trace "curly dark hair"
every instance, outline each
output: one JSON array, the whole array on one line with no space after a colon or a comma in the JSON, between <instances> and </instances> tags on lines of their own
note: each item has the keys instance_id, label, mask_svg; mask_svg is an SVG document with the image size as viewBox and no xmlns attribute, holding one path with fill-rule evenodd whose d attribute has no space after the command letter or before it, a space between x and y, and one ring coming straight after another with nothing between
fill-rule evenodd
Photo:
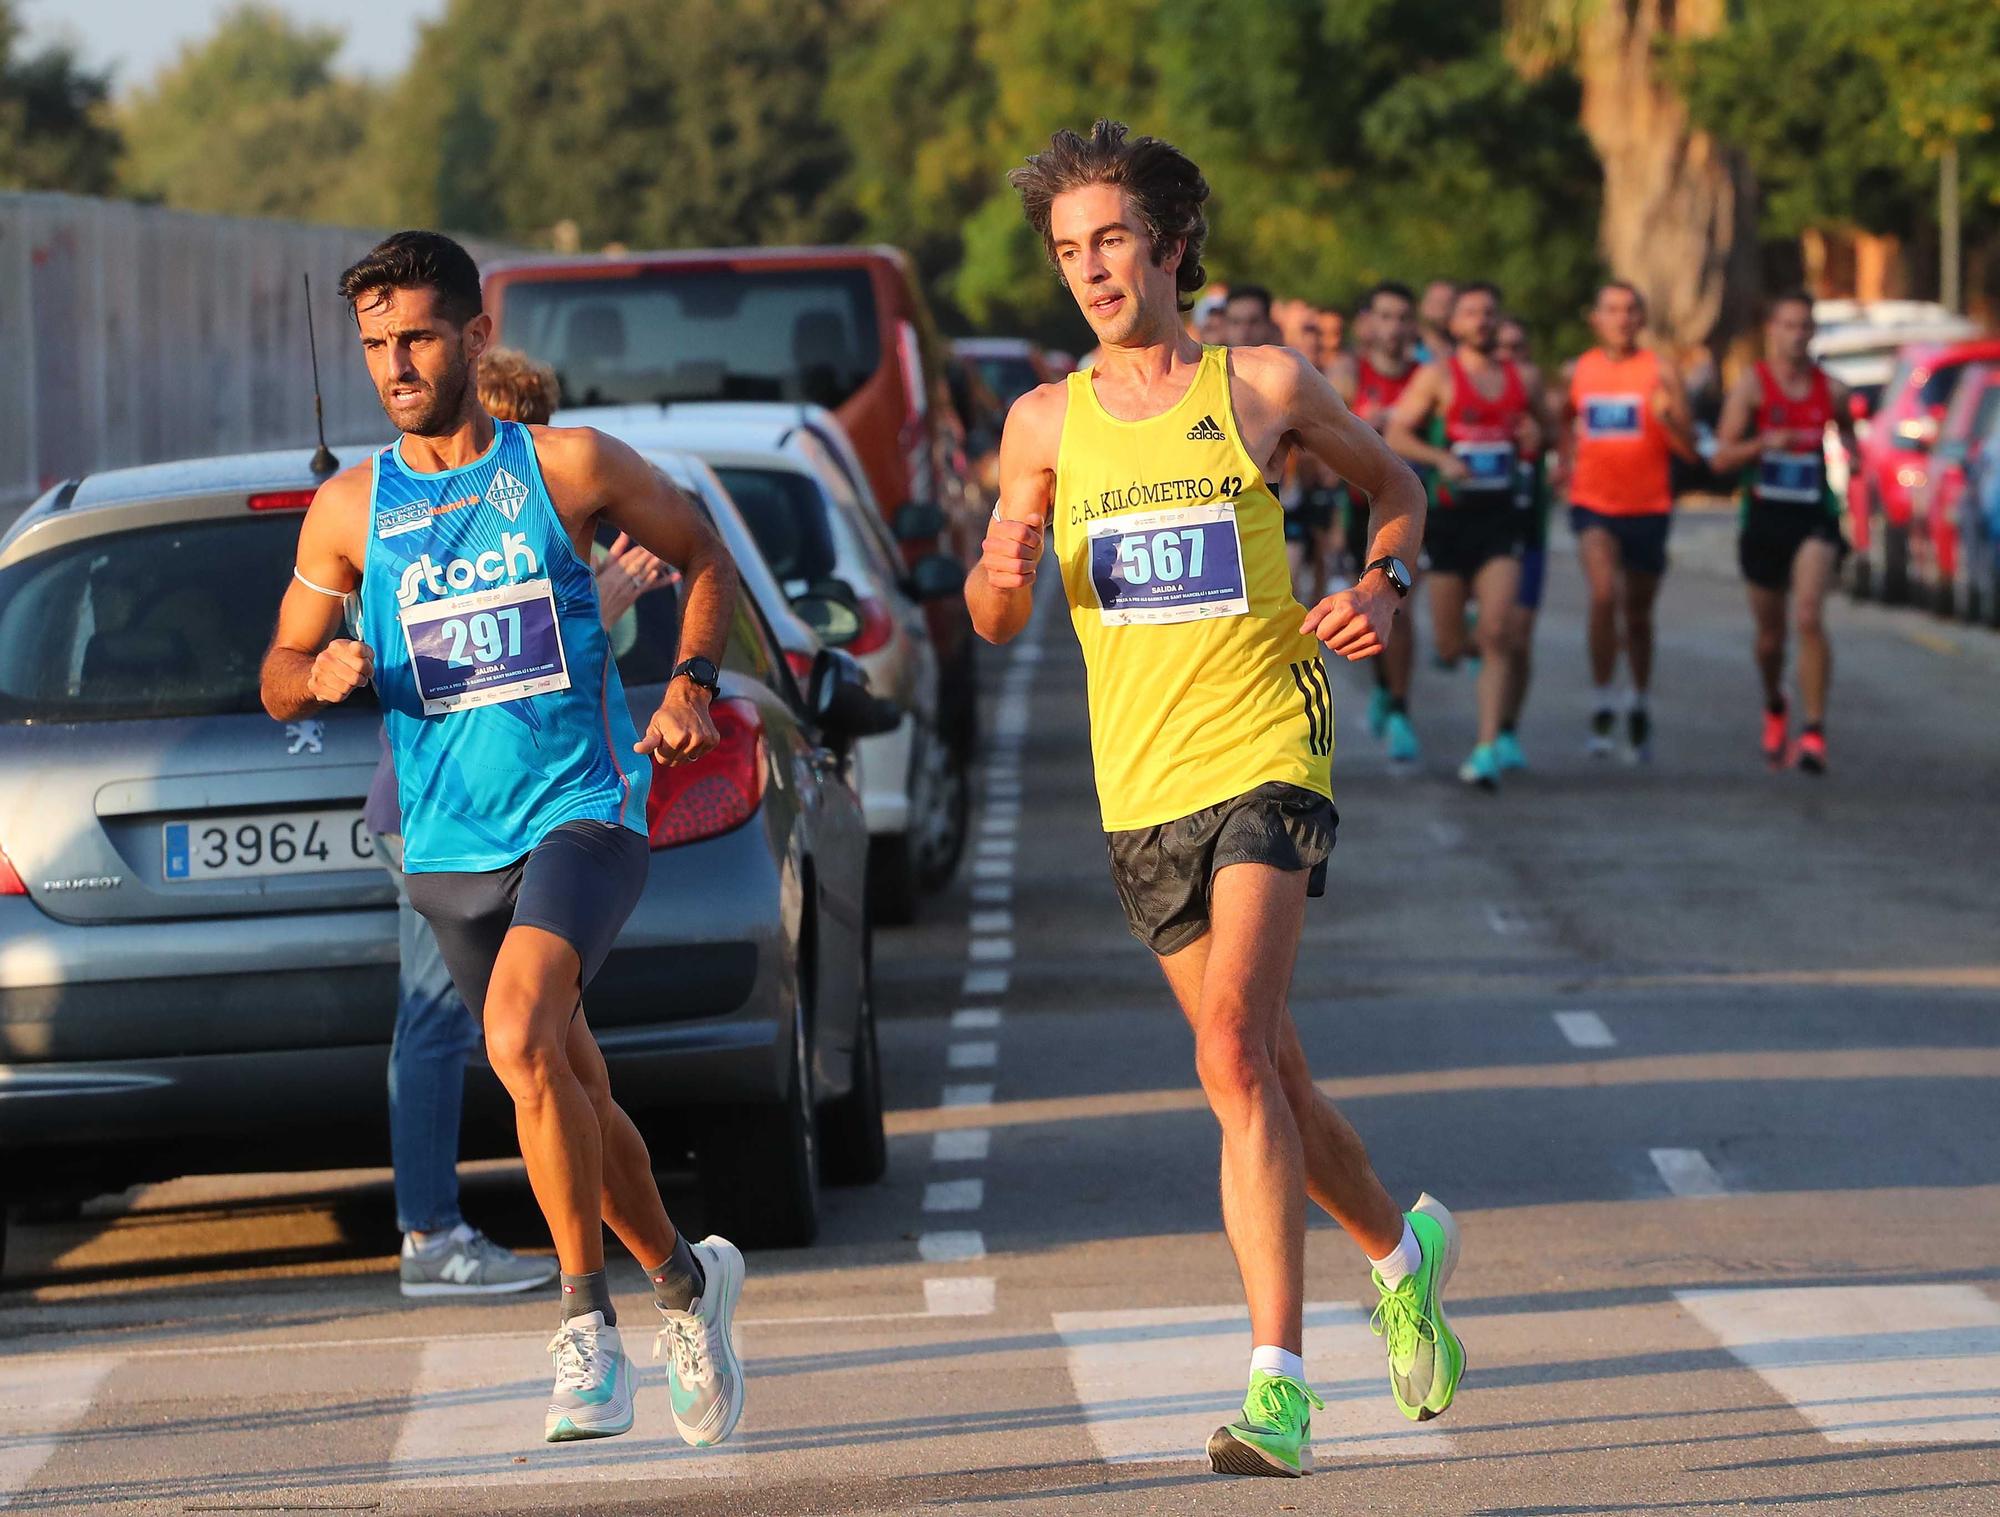
<instances>
[{"instance_id":1,"label":"curly dark hair","mask_svg":"<svg viewBox=\"0 0 2000 1517\"><path fill-rule=\"evenodd\" d=\"M1056 254L1051 229L1051 206L1057 195L1093 184L1106 184L1130 192L1157 266L1177 243L1184 249L1176 275L1180 309L1187 310L1207 277L1201 259L1208 231L1204 206L1210 190L1198 167L1176 147L1151 135L1129 139L1125 124L1100 118L1086 138L1066 128L1053 134L1048 147L1008 174L1009 183L1019 192L1027 220L1041 238L1053 266Z\"/></svg>"},{"instance_id":2,"label":"curly dark hair","mask_svg":"<svg viewBox=\"0 0 2000 1517\"><path fill-rule=\"evenodd\" d=\"M353 310L365 296L377 296L390 290L429 288L437 293L437 314L460 328L483 311L479 270L469 253L452 238L432 230L405 230L389 236L341 274L338 289Z\"/></svg>"}]
</instances>

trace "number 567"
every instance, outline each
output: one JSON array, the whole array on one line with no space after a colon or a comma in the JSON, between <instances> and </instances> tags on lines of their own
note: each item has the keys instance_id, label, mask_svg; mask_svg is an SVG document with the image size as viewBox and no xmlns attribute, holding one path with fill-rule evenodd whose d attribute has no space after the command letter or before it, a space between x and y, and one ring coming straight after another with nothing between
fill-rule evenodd
<instances>
[{"instance_id":1,"label":"number 567","mask_svg":"<svg viewBox=\"0 0 2000 1517\"><path fill-rule=\"evenodd\" d=\"M1135 535L1120 539L1118 561L1122 576L1128 584L1143 585L1157 580L1170 582L1188 578L1198 578L1202 572L1204 537L1200 531L1191 529L1178 532L1164 531L1147 536Z\"/></svg>"}]
</instances>

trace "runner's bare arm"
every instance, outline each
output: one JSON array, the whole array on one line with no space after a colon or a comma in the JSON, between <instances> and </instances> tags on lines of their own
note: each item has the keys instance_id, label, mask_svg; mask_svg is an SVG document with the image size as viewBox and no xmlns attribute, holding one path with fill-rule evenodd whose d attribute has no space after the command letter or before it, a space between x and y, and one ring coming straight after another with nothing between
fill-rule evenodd
<instances>
[{"instance_id":1,"label":"runner's bare arm","mask_svg":"<svg viewBox=\"0 0 2000 1517\"><path fill-rule=\"evenodd\" d=\"M1655 399L1655 407L1665 430L1670 449L1684 460L1691 463L1700 463L1700 455L1694 439L1692 414L1683 379L1677 369L1663 360L1659 367L1659 387Z\"/></svg>"},{"instance_id":2,"label":"runner's bare arm","mask_svg":"<svg viewBox=\"0 0 2000 1517\"><path fill-rule=\"evenodd\" d=\"M1518 440L1523 458L1530 461L1539 461L1548 448L1554 444L1557 433L1555 416L1548 404L1546 383L1537 366L1529 362L1521 362L1518 369L1528 402L1528 416L1532 420L1534 431L1532 436L1525 435Z\"/></svg>"},{"instance_id":3,"label":"runner's bare arm","mask_svg":"<svg viewBox=\"0 0 2000 1517\"><path fill-rule=\"evenodd\" d=\"M1371 499L1370 538L1363 562L1390 555L1413 563L1421 546L1426 509L1425 491L1411 470L1368 425L1355 416L1321 372L1289 348L1244 349L1232 357L1232 367L1261 409L1268 407L1280 434L1295 436L1301 448ZM1352 588L1324 598L1307 613L1301 629L1352 661L1382 652L1401 602L1382 571L1376 569ZM1240 421L1251 407L1239 406Z\"/></svg>"},{"instance_id":4,"label":"runner's bare arm","mask_svg":"<svg viewBox=\"0 0 2000 1517\"><path fill-rule=\"evenodd\" d=\"M1834 423L1843 446L1850 460L1858 456L1859 446L1852 403L1852 393L1849 387L1843 382L1828 376L1828 383L1830 398L1834 411Z\"/></svg>"},{"instance_id":5,"label":"runner's bare arm","mask_svg":"<svg viewBox=\"0 0 2000 1517\"><path fill-rule=\"evenodd\" d=\"M1729 390L1717 426L1717 446L1710 464L1717 474L1731 474L1754 462L1766 448L1769 439L1753 432L1761 387L1754 372L1745 372Z\"/></svg>"},{"instance_id":6,"label":"runner's bare arm","mask_svg":"<svg viewBox=\"0 0 2000 1517\"><path fill-rule=\"evenodd\" d=\"M1464 477L1465 465L1455 454L1424 442L1419 434L1434 412L1446 405L1448 397L1448 371L1440 364L1427 364L1414 375L1393 408L1386 433L1387 445L1403 459L1436 469L1448 479L1455 481Z\"/></svg>"},{"instance_id":7,"label":"runner's bare arm","mask_svg":"<svg viewBox=\"0 0 2000 1517\"><path fill-rule=\"evenodd\" d=\"M1565 491L1573 470L1575 458L1577 409L1575 404L1574 383L1576 359L1564 362L1560 373L1562 388L1561 403L1554 413L1556 424L1555 446L1557 458L1550 484L1552 491Z\"/></svg>"},{"instance_id":8,"label":"runner's bare arm","mask_svg":"<svg viewBox=\"0 0 2000 1517\"><path fill-rule=\"evenodd\" d=\"M320 486L302 523L295 572L282 600L276 628L261 668L261 696L265 709L276 720L293 721L340 702L373 677L373 651L366 643L335 637L341 629L346 596L359 586L366 539L371 467L364 465L345 470Z\"/></svg>"},{"instance_id":9,"label":"runner's bare arm","mask_svg":"<svg viewBox=\"0 0 2000 1517\"><path fill-rule=\"evenodd\" d=\"M1053 503L1055 468L1066 407L1067 385L1057 383L1039 386L1020 397L1009 411L1000 447L1000 497L993 518L989 521L980 559L966 578L965 595L974 628L983 639L999 645L1013 639L1025 626L1032 611L1033 586Z\"/></svg>"},{"instance_id":10,"label":"runner's bare arm","mask_svg":"<svg viewBox=\"0 0 2000 1517\"><path fill-rule=\"evenodd\" d=\"M721 667L738 591L737 571L723 543L699 508L655 467L625 443L590 428L537 428L533 429L538 459L552 498L575 539L588 546L599 515L682 574L683 593L678 659L704 658ZM667 764L700 758L719 738L707 711L710 694L687 678L673 680L635 749Z\"/></svg>"}]
</instances>

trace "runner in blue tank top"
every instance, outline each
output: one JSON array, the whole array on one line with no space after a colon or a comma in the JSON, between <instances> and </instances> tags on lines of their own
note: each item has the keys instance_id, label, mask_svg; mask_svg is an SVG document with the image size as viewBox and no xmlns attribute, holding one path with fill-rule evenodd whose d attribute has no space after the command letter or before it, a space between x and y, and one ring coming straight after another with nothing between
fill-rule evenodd
<instances>
[{"instance_id":1,"label":"runner in blue tank top","mask_svg":"<svg viewBox=\"0 0 2000 1517\"><path fill-rule=\"evenodd\" d=\"M514 1100L524 1160L564 1272L555 1389L544 1423L549 1441L616 1435L631 1428L634 1370L621 1345L605 1277L602 1232L607 1223L651 1275L662 1319L674 1419L685 1441L703 1447L726 1439L741 1415L744 1385L728 1332L744 1274L741 1254L721 1237L690 1245L666 1216L643 1138L611 1096L604 1061L582 1013L581 997L643 889L649 854L643 813L652 764L695 760L718 742L708 711L736 591L734 568L705 518L636 452L592 430L495 423L479 405L472 371L492 335L473 259L441 234L405 231L386 240L342 276L368 367L399 441L322 485L303 523L296 568L263 669L263 701L274 718L293 721L375 683L398 775L409 898L432 925L457 989L484 1023L489 1061ZM600 516L684 573L681 662L643 736L635 732L601 624L588 554ZM345 599L359 591L361 639L341 637Z\"/></svg>"}]
</instances>

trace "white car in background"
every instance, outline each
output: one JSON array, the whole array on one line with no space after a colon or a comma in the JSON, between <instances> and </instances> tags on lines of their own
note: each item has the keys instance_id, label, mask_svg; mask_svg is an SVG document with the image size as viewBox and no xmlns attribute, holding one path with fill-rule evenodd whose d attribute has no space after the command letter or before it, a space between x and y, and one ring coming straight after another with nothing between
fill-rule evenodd
<instances>
[{"instance_id":1,"label":"white car in background","mask_svg":"<svg viewBox=\"0 0 2000 1517\"><path fill-rule=\"evenodd\" d=\"M877 921L895 925L913 920L920 898L947 885L963 854L969 818L969 746L956 739L943 704L938 661L922 615L925 602L961 594L965 567L942 553L905 570L896 540L884 524L837 422L816 408L774 403L578 408L557 413L554 425L591 425L649 454L675 452L696 456L714 472L749 528L771 573L822 642L852 654L867 672L872 690L904 711L896 730L859 741L854 773L870 835L870 897ZM854 613L832 626L823 616L830 602Z\"/></svg>"}]
</instances>

